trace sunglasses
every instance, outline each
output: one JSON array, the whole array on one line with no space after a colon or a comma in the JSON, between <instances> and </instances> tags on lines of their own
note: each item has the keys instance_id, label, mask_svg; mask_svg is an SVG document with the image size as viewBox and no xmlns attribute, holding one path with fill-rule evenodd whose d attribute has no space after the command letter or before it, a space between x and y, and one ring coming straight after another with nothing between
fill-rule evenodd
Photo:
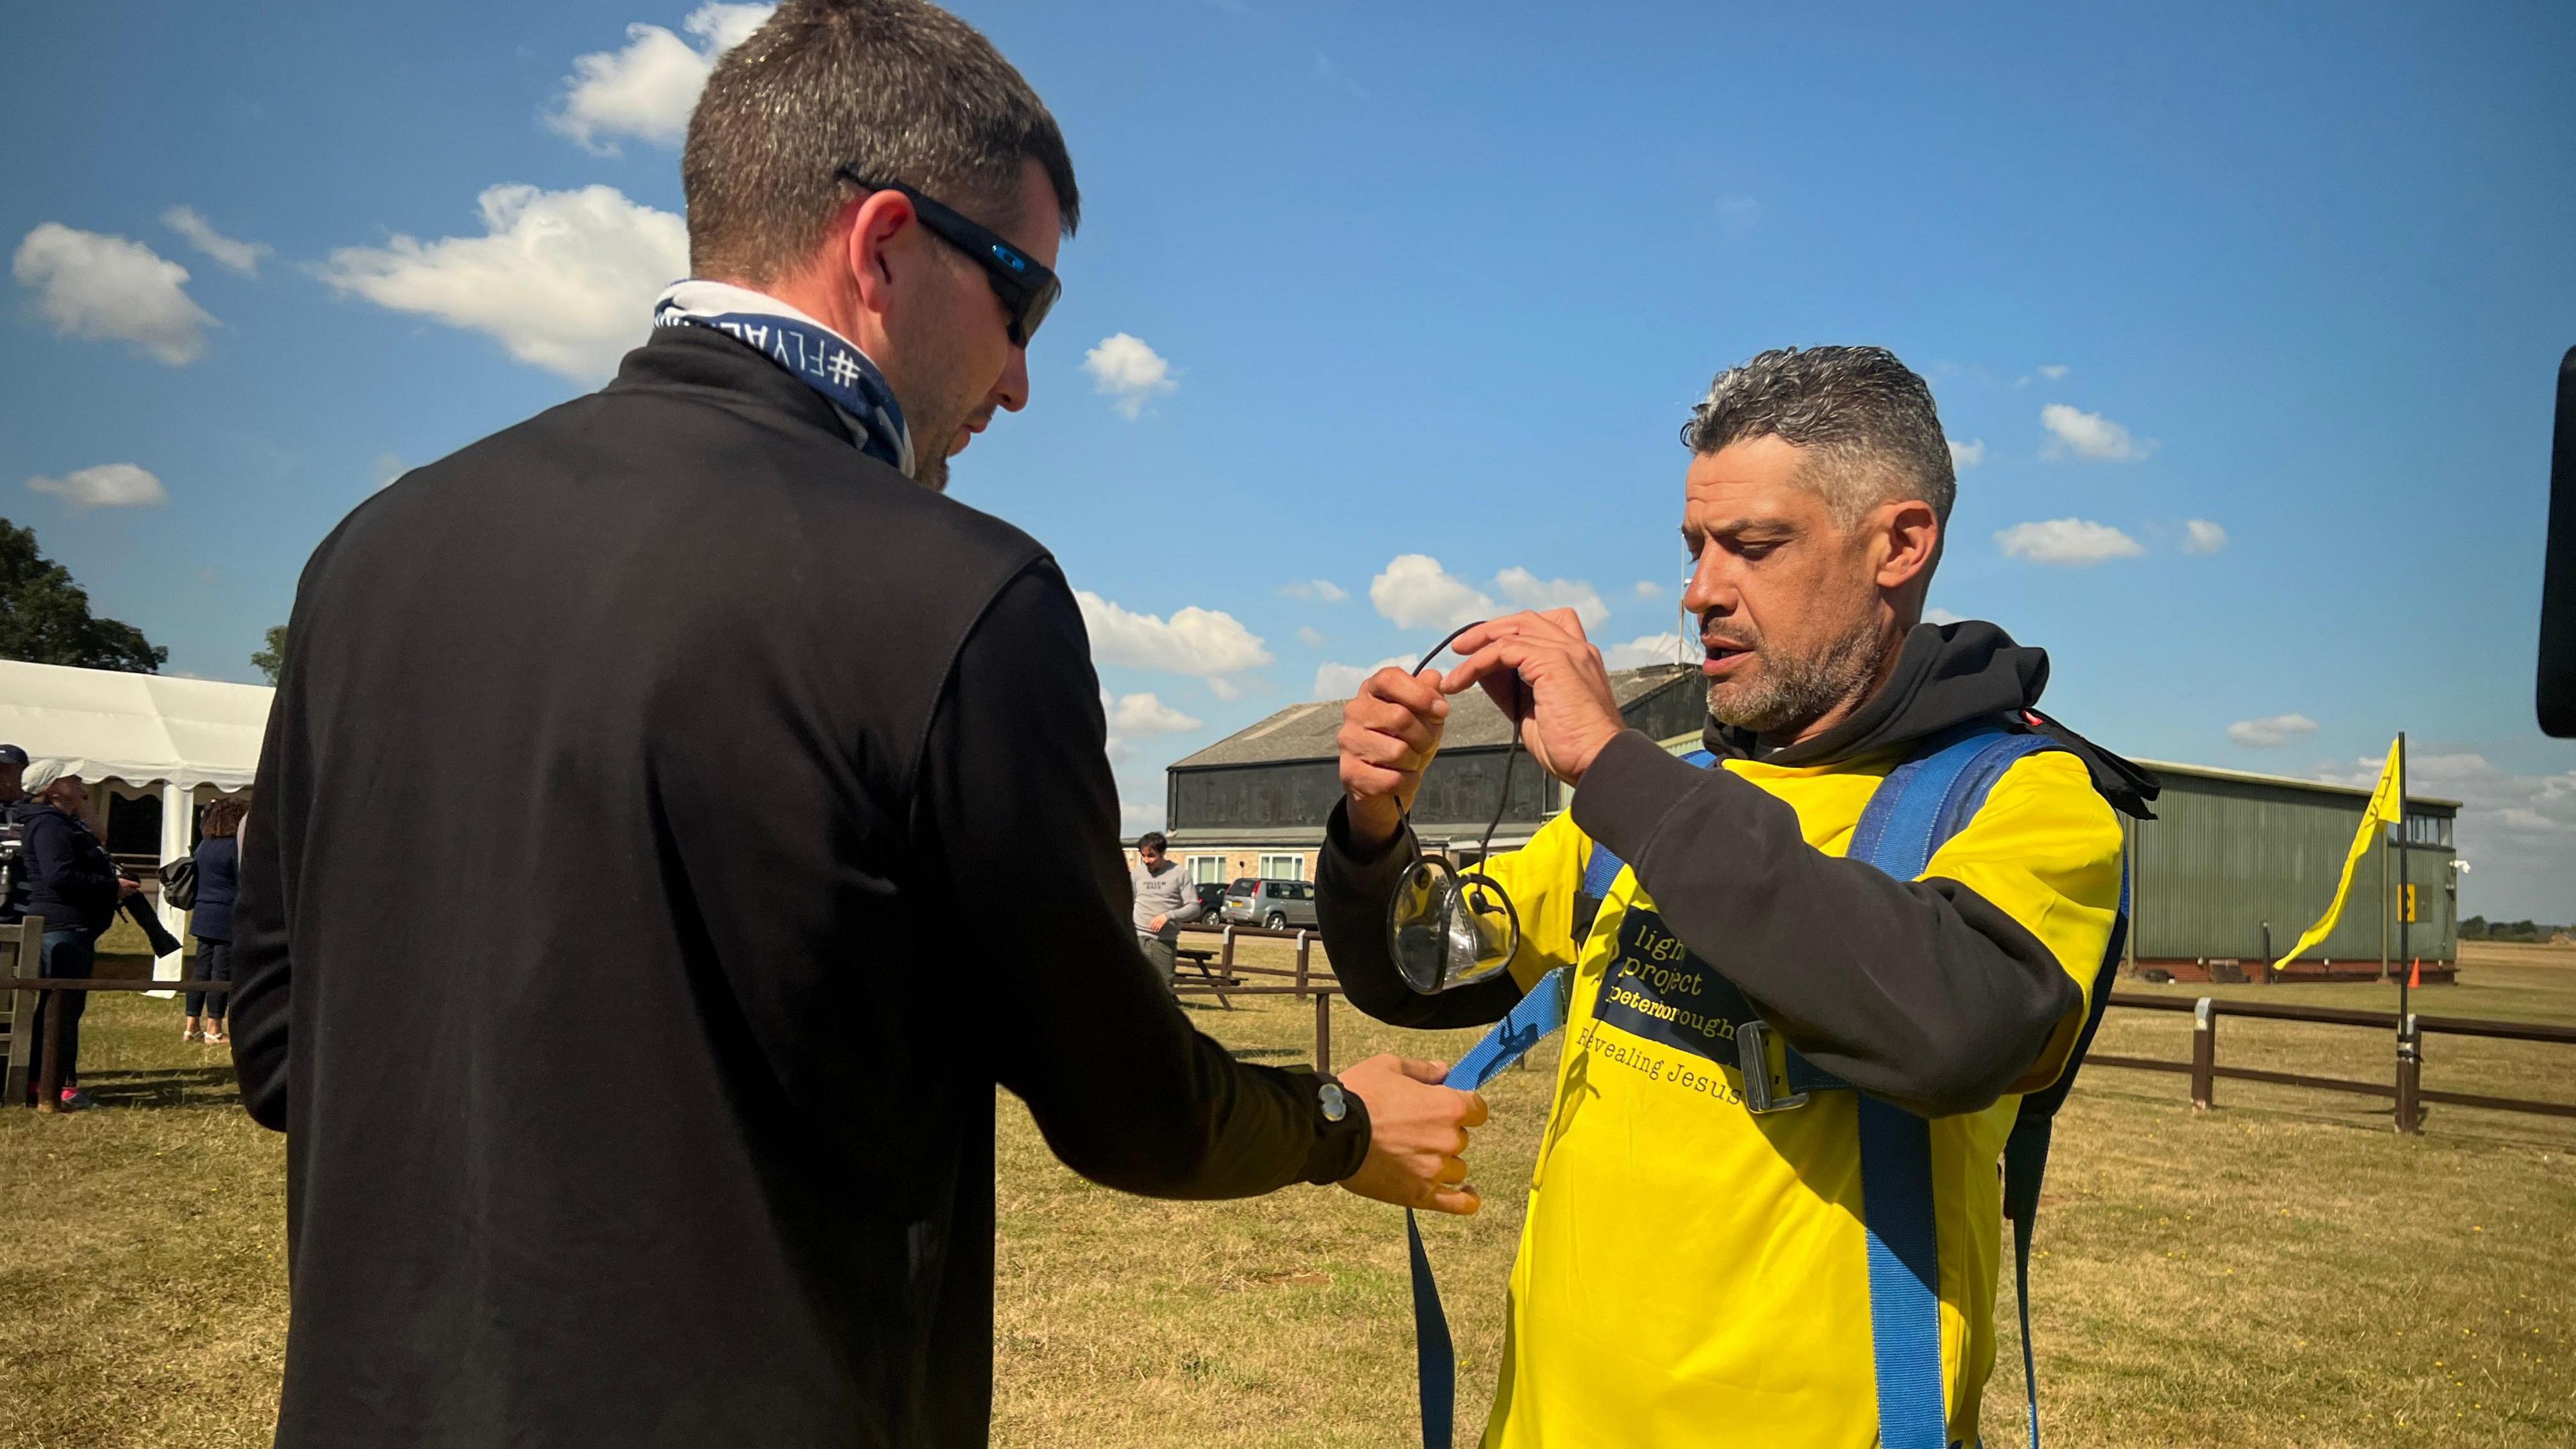
<instances>
[{"instance_id":1,"label":"sunglasses","mask_svg":"<svg viewBox=\"0 0 2576 1449\"><path fill-rule=\"evenodd\" d=\"M1511 779L1521 748L1516 726L1506 758L1496 808L1479 844L1476 868L1462 868L1441 855L1418 856L1401 878L1388 907L1387 946L1401 978L1417 993L1428 995L1472 985L1506 970L1522 944L1521 924L1508 894L1480 868L1490 857L1492 840L1510 799ZM1416 676L1475 623L1452 632L1417 663Z\"/></svg>"},{"instance_id":2,"label":"sunglasses","mask_svg":"<svg viewBox=\"0 0 2576 1449\"><path fill-rule=\"evenodd\" d=\"M904 182L867 180L851 166L843 166L836 175L864 191L893 191L909 199L922 226L965 253L982 267L993 290L1008 315L1008 334L1013 345L1024 349L1062 293L1058 276L996 233Z\"/></svg>"}]
</instances>

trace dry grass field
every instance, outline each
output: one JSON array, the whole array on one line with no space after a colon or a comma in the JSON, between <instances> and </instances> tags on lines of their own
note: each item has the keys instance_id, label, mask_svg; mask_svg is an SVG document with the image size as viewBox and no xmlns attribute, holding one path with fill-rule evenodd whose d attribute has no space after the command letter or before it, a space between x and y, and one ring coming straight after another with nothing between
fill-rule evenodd
<instances>
[{"instance_id":1,"label":"dry grass field","mask_svg":"<svg viewBox=\"0 0 2576 1449\"><path fill-rule=\"evenodd\" d=\"M2036 1263L2036 1331L2051 1441L2088 1446L2576 1445L2576 1122L2435 1106L2423 1138L2397 1139L2384 1100L2221 1081L2217 1112L2193 1113L2181 1077L2102 1070L2088 1076L2063 1118ZM1003 1099L996 1443L1010 1446L1399 1445L1412 1441L1411 1346L1400 1216L1332 1189L1301 1189L1245 1204L1154 1204L1095 1190L1050 1161L1022 1110ZM84 1068L108 1109L59 1119L0 1111L0 1281L0 1446L265 1445L283 1329L281 1144L238 1115L218 1053L177 1043L175 1003L119 998L93 1008ZM1505 1075L1475 1157L1486 1213L1429 1227L1460 1346L1462 1428L1471 1440L1493 1386L1501 1293L1550 1076L1542 1069ZM2576 1021L2576 951L2472 947L2461 985L2419 993L2423 1012ZM2369 1031L2232 1020L2221 1023L2220 1061L2364 1077L2386 1074L2391 1043ZM2576 1048L2432 1039L2425 1083L2576 1101ZM1229 1012L1194 1000L1193 1019L1251 1059L1301 1061L1311 1054L1312 1009L1273 997ZM2188 1053L2187 1017L2115 1011L2104 1049L2180 1059ZM1422 1055L1463 1045L1393 1032L1335 1009L1335 1060L1397 1047ZM1988 1390L1987 1446L2020 1444L2018 1374L2008 1367ZM2386 987L2219 988L2334 1004L2387 1005Z\"/></svg>"}]
</instances>

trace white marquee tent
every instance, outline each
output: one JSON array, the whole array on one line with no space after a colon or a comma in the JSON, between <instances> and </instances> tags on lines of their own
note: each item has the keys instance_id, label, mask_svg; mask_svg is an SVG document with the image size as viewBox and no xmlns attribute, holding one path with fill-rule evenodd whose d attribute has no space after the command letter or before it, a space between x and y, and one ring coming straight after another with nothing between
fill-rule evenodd
<instances>
[{"instance_id":1,"label":"white marquee tent","mask_svg":"<svg viewBox=\"0 0 2576 1449\"><path fill-rule=\"evenodd\" d=\"M161 859L184 858L193 846L194 803L208 795L239 792L253 781L273 691L267 687L0 660L0 743L17 744L35 759L62 759L94 787L111 784L132 793L157 788L162 797ZM155 964L156 979L179 980L182 962L175 953ZM185 914L165 905L161 915L174 934L185 934Z\"/></svg>"}]
</instances>

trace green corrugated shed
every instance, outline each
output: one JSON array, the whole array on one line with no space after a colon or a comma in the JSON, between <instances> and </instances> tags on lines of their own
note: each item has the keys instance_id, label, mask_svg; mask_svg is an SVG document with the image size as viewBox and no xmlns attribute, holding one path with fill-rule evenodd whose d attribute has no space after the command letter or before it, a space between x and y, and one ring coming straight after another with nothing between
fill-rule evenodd
<instances>
[{"instance_id":1,"label":"green corrugated shed","mask_svg":"<svg viewBox=\"0 0 2576 1449\"><path fill-rule=\"evenodd\" d=\"M2271 950L2284 951L2326 908L2369 797L2364 789L2176 763L2141 761L2165 782L2154 820L2131 824L2133 927L2131 954L2139 963L2261 959L2269 923ZM2405 949L2427 962L2456 960L2457 928L2452 827L2459 802L2415 797L2407 801L2411 844L2403 852L2418 904ZM2379 963L2384 925L2389 956L2402 960L2394 908L2400 857L2385 831L2356 869L2350 898L2338 927L2302 960ZM2382 893L2382 861L2390 887Z\"/></svg>"},{"instance_id":2,"label":"green corrugated shed","mask_svg":"<svg viewBox=\"0 0 2576 1449\"><path fill-rule=\"evenodd\" d=\"M2208 962L2252 963L2278 958L2326 909L2370 795L2367 789L2172 762L2140 761L2165 783L2152 821L2127 822L2133 898L2128 959L2142 966L2183 967L2177 974L2198 976ZM2384 833L2357 866L2350 897L2335 931L2299 959L2341 972L2365 961L2376 974L2385 926L2387 956L2402 966L2408 954L2427 963L2456 963L2457 921L2452 828L2460 802L2410 795L2407 810L2415 843L2404 851L2418 906L2402 948L2395 915L2399 857ZM1698 734L1679 734L1661 741L1674 754L1698 748Z\"/></svg>"}]
</instances>

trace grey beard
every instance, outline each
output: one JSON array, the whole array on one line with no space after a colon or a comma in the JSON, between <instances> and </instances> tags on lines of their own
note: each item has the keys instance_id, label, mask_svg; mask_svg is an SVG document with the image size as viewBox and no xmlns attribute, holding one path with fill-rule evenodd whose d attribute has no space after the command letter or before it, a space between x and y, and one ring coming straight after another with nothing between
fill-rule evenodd
<instances>
[{"instance_id":1,"label":"grey beard","mask_svg":"<svg viewBox=\"0 0 2576 1449\"><path fill-rule=\"evenodd\" d=\"M934 492L944 493L949 479L949 458L943 454L916 451L914 461L914 481Z\"/></svg>"},{"instance_id":2,"label":"grey beard","mask_svg":"<svg viewBox=\"0 0 2576 1449\"><path fill-rule=\"evenodd\" d=\"M1792 659L1760 651L1767 668L1760 683L1749 692L1737 690L1728 701L1720 698L1727 685L1723 680L1709 686L1709 712L1723 724L1772 738L1792 733L1853 698L1875 677L1880 660L1878 630L1866 616L1812 657Z\"/></svg>"}]
</instances>

